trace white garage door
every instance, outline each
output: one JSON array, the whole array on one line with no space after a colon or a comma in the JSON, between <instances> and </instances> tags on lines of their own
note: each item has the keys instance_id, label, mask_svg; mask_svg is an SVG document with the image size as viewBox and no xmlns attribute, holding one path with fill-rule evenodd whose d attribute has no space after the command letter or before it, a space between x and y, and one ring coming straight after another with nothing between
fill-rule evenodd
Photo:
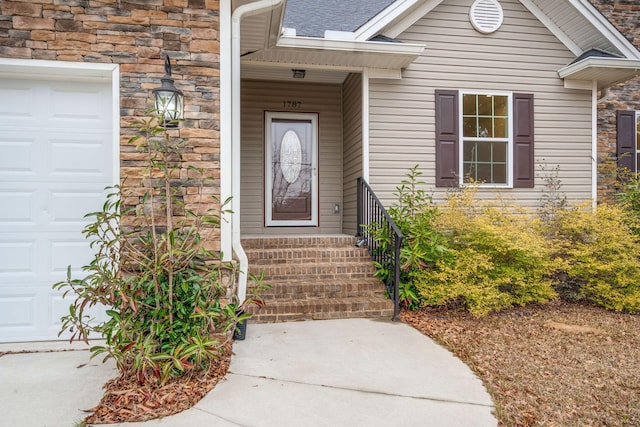
<instances>
[{"instance_id":1,"label":"white garage door","mask_svg":"<svg viewBox=\"0 0 640 427\"><path fill-rule=\"evenodd\" d=\"M34 341L57 339L62 315L68 313L69 297L63 301L60 294L51 289L52 284L65 278L67 266L71 265L77 277L81 272L80 267L91 260L92 254L81 231L86 224L85 214L100 209L104 201L105 187L114 183L114 158L111 84L13 79L2 78L0 82L0 196L0 342Z\"/></svg>"}]
</instances>

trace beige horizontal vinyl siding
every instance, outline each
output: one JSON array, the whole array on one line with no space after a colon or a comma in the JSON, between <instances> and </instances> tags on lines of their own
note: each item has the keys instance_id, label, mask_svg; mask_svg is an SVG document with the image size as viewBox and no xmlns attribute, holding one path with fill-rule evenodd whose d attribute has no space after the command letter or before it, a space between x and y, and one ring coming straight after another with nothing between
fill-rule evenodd
<instances>
[{"instance_id":1,"label":"beige horizontal vinyl siding","mask_svg":"<svg viewBox=\"0 0 640 427\"><path fill-rule=\"evenodd\" d=\"M343 85L343 125L344 129L343 134L344 187L343 192L343 230L345 234L355 235L356 231L357 196L356 189L356 179L362 175L362 76L358 74L351 74L345 81Z\"/></svg>"},{"instance_id":2,"label":"beige horizontal vinyl siding","mask_svg":"<svg viewBox=\"0 0 640 427\"><path fill-rule=\"evenodd\" d=\"M262 234L332 234L341 233L342 228L341 214L334 214L334 203L342 204L343 173L342 166L342 85L315 84L249 80L242 82L241 99L242 120L241 129L241 229L243 235ZM318 114L318 127L319 227L264 227L264 123L266 111L281 111ZM297 108L292 108L289 102L300 103Z\"/></svg>"},{"instance_id":3,"label":"beige horizontal vinyl siding","mask_svg":"<svg viewBox=\"0 0 640 427\"><path fill-rule=\"evenodd\" d=\"M566 90L556 71L575 59L570 51L561 43L517 0L500 0L504 13L504 23L496 33L484 35L474 30L469 21L469 11L473 0L446 0L398 37L404 42L425 44L426 48L422 56L404 70L401 80L371 80L370 92L370 178L372 186L387 205L393 202L392 194L410 167L419 164L428 190L433 191L434 199L443 199L447 189L435 188L435 125L434 92L438 89L534 93L536 185L534 189L481 189L480 196L490 198L499 195L533 207L538 206L544 185L541 169L543 163L548 171L558 166L562 189L572 201L591 198L592 175L591 158L592 131L591 91Z\"/></svg>"}]
</instances>

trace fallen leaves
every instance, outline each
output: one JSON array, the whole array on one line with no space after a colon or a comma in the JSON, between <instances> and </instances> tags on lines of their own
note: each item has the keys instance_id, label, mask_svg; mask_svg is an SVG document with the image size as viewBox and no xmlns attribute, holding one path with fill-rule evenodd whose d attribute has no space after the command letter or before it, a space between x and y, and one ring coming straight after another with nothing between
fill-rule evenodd
<instances>
[{"instance_id":1,"label":"fallen leaves","mask_svg":"<svg viewBox=\"0 0 640 427\"><path fill-rule=\"evenodd\" d=\"M640 426L640 350L640 317L607 311L596 307L558 302L551 304L514 309L480 318L475 318L464 314L427 309L415 312L402 312L403 320L447 347L471 367L482 380L494 399L498 418L501 426Z\"/></svg>"},{"instance_id":2,"label":"fallen leaves","mask_svg":"<svg viewBox=\"0 0 640 427\"><path fill-rule=\"evenodd\" d=\"M231 344L228 344L220 358L211 364L208 370L192 375L169 380L164 386L148 385L140 386L133 378L120 376L111 380L104 385L105 393L98 406L92 410L93 414L87 417L85 421L89 424L107 424L124 422L145 421L178 413L190 408L202 399L226 374L229 366L231 355Z\"/></svg>"}]
</instances>

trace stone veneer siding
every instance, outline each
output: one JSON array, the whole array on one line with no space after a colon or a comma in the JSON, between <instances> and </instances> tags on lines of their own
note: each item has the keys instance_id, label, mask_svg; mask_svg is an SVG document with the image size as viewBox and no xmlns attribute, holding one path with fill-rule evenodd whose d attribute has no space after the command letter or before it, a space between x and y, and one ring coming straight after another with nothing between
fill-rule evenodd
<instances>
[{"instance_id":1,"label":"stone veneer siding","mask_svg":"<svg viewBox=\"0 0 640 427\"><path fill-rule=\"evenodd\" d=\"M136 132L131 126L132 122L145 116L144 111L153 106L151 90L159 85L164 72L164 57L167 53L172 61L172 71L176 86L184 92L185 120L178 129L170 131L175 136L188 139L183 155L184 164L178 177L186 208L196 212L204 212L212 207L210 195L219 196L219 153L220 149L219 130L220 107L219 98L219 0L0 0L0 57L12 58L120 64L120 127L121 177L126 178L125 185L137 193L135 197L124 200L125 205L137 205L144 190L139 184L146 164L141 155L127 141ZM219 249L219 238L215 234L206 245L213 249ZM206 180L189 170L191 166L203 169Z\"/></svg>"},{"instance_id":2,"label":"stone veneer siding","mask_svg":"<svg viewBox=\"0 0 640 427\"><path fill-rule=\"evenodd\" d=\"M608 95L604 101L598 104L598 160L601 170L599 175L598 194L599 198L605 198L612 193L615 175L610 165L615 164L616 154L616 110L640 110L640 76L625 82L611 87ZM593 5L631 42L640 49L640 2L636 0L590 0Z\"/></svg>"}]
</instances>

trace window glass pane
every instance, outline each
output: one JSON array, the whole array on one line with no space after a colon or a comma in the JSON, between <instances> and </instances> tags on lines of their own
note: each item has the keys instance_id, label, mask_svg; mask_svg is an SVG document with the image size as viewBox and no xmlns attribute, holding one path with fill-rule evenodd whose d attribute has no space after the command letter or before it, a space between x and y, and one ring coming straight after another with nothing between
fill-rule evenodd
<instances>
[{"instance_id":1,"label":"window glass pane","mask_svg":"<svg viewBox=\"0 0 640 427\"><path fill-rule=\"evenodd\" d=\"M505 183L507 182L506 173L506 164L494 164L493 167L493 183Z\"/></svg>"},{"instance_id":2,"label":"window glass pane","mask_svg":"<svg viewBox=\"0 0 640 427\"><path fill-rule=\"evenodd\" d=\"M477 161L480 162L491 162L492 160L492 143L488 143L484 142L486 143L478 143L477 146Z\"/></svg>"},{"instance_id":3,"label":"window glass pane","mask_svg":"<svg viewBox=\"0 0 640 427\"><path fill-rule=\"evenodd\" d=\"M506 163L507 159L507 143L495 142L497 143L493 143L493 162L495 162Z\"/></svg>"},{"instance_id":4,"label":"window glass pane","mask_svg":"<svg viewBox=\"0 0 640 427\"><path fill-rule=\"evenodd\" d=\"M476 153L476 143L474 142L465 142L464 144L463 155L463 161L466 162L471 162L476 161L475 155Z\"/></svg>"},{"instance_id":5,"label":"window glass pane","mask_svg":"<svg viewBox=\"0 0 640 427\"><path fill-rule=\"evenodd\" d=\"M463 136L466 137L478 137L477 133L476 118L475 116L471 117L464 117L463 122Z\"/></svg>"},{"instance_id":6,"label":"window glass pane","mask_svg":"<svg viewBox=\"0 0 640 427\"><path fill-rule=\"evenodd\" d=\"M492 170L492 166L489 164L477 164L476 168L477 170L475 180L481 183L492 183L492 178L491 174Z\"/></svg>"},{"instance_id":7,"label":"window glass pane","mask_svg":"<svg viewBox=\"0 0 640 427\"><path fill-rule=\"evenodd\" d=\"M508 120L505 118L495 118L494 121L494 134L493 136L497 138L507 138L508 136Z\"/></svg>"},{"instance_id":8,"label":"window glass pane","mask_svg":"<svg viewBox=\"0 0 640 427\"><path fill-rule=\"evenodd\" d=\"M483 116L491 116L493 113L493 104L492 106L493 97L489 95L478 95L478 115Z\"/></svg>"},{"instance_id":9,"label":"window glass pane","mask_svg":"<svg viewBox=\"0 0 640 427\"><path fill-rule=\"evenodd\" d=\"M473 115L475 116L477 114L476 109L476 101L477 95L472 95L467 94L463 95L463 115Z\"/></svg>"},{"instance_id":10,"label":"window glass pane","mask_svg":"<svg viewBox=\"0 0 640 427\"><path fill-rule=\"evenodd\" d=\"M494 113L492 113L496 116L502 116L506 117L508 114L508 97L504 96L494 96Z\"/></svg>"},{"instance_id":11,"label":"window glass pane","mask_svg":"<svg viewBox=\"0 0 640 427\"><path fill-rule=\"evenodd\" d=\"M476 180L475 169L475 163L469 162L465 162L463 165L463 171L464 181L468 183L470 179Z\"/></svg>"},{"instance_id":12,"label":"window glass pane","mask_svg":"<svg viewBox=\"0 0 640 427\"><path fill-rule=\"evenodd\" d=\"M479 120L478 132L478 136L484 138L488 138L493 137L493 126L492 119L491 117L485 118L480 117Z\"/></svg>"}]
</instances>

